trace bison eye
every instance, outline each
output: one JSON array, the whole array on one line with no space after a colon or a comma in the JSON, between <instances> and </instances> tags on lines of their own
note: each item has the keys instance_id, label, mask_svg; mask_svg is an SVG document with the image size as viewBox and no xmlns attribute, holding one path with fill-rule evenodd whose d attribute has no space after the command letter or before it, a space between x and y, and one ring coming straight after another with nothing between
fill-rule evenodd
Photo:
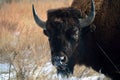
<instances>
[{"instance_id":1,"label":"bison eye","mask_svg":"<svg viewBox=\"0 0 120 80\"><path fill-rule=\"evenodd\" d=\"M76 40L74 41L78 40L79 34L79 30L76 28L72 29L68 29L66 32L66 37L70 40Z\"/></svg>"},{"instance_id":2,"label":"bison eye","mask_svg":"<svg viewBox=\"0 0 120 80\"><path fill-rule=\"evenodd\" d=\"M79 35L79 31L78 30L74 30L72 35L71 36L73 39L78 40Z\"/></svg>"}]
</instances>

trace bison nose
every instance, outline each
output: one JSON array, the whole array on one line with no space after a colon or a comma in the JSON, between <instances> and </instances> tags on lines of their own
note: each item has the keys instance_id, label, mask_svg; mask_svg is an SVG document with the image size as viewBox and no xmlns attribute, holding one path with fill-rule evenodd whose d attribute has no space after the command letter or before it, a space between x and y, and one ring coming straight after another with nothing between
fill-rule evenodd
<instances>
[{"instance_id":1,"label":"bison nose","mask_svg":"<svg viewBox=\"0 0 120 80\"><path fill-rule=\"evenodd\" d=\"M65 54L64 56L61 56L60 59L60 63L62 64L66 64L68 62L68 58Z\"/></svg>"},{"instance_id":2,"label":"bison nose","mask_svg":"<svg viewBox=\"0 0 120 80\"><path fill-rule=\"evenodd\" d=\"M68 60L67 56L59 56L61 57L57 56L55 57L53 57L52 60L53 65L56 66L66 65L66 64Z\"/></svg>"},{"instance_id":3,"label":"bison nose","mask_svg":"<svg viewBox=\"0 0 120 80\"><path fill-rule=\"evenodd\" d=\"M61 65L60 61L60 57L58 56L56 56L52 58L52 64L55 66L60 66Z\"/></svg>"}]
</instances>

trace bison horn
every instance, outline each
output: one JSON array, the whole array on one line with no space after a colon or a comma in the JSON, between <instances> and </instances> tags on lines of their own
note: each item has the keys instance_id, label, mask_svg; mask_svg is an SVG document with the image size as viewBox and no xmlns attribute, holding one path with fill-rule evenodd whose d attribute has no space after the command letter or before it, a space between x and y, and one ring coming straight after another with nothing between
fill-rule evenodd
<instances>
[{"instance_id":1,"label":"bison horn","mask_svg":"<svg viewBox=\"0 0 120 80\"><path fill-rule=\"evenodd\" d=\"M88 15L88 16L85 17L87 18L79 19L80 25L81 27L85 27L89 25L94 21L95 15L95 9L94 0L91 0L91 11Z\"/></svg>"},{"instance_id":2,"label":"bison horn","mask_svg":"<svg viewBox=\"0 0 120 80\"><path fill-rule=\"evenodd\" d=\"M32 9L35 22L42 28L45 30L46 28L46 22L43 21L38 17L36 12L34 8L34 5L32 5Z\"/></svg>"}]
</instances>

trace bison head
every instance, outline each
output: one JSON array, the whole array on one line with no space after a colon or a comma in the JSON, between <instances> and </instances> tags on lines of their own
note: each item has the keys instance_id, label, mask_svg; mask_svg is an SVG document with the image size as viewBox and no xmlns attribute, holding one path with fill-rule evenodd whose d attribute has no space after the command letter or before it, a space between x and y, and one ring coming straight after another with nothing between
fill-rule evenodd
<instances>
[{"instance_id":1,"label":"bison head","mask_svg":"<svg viewBox=\"0 0 120 80\"><path fill-rule=\"evenodd\" d=\"M47 16L47 21L45 22L40 19L37 15L35 11L35 10L33 5L33 15L36 22L42 29L43 27L44 33L47 37L48 37L51 50L51 57L52 63L55 67L56 66L58 74L61 74L67 76L72 73L73 73L73 69L75 62L75 58L74 56L76 52L76 50L79 44L81 32L81 29L85 27L90 25L93 21L95 16L95 9L93 0L91 0L92 2L91 6L91 10L89 14L86 18L82 18L80 13L81 12L73 8L65 8L53 10L49 10Z\"/></svg>"}]
</instances>

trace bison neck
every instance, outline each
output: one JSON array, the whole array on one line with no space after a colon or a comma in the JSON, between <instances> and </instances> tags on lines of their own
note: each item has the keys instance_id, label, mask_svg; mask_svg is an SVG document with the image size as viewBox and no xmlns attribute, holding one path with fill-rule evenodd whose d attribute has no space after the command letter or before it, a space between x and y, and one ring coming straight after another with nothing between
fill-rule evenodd
<instances>
[{"instance_id":1,"label":"bison neck","mask_svg":"<svg viewBox=\"0 0 120 80\"><path fill-rule=\"evenodd\" d=\"M111 78L115 78L115 80L117 80L118 77L118 80L120 80L120 76L119 78L120 74L115 72L117 72L117 71L113 64L111 64L111 63L108 59L103 53L99 47L97 46L96 42L97 40L95 38L94 33L89 30L89 27L88 29L86 28L82 30L81 33L82 33L80 37L81 37L79 43L78 47L77 47L75 52L73 53L72 58L74 59L72 59L74 62L74 64L85 65L89 67L91 67L98 72L101 71L101 73L103 73L111 77ZM113 61L115 60L111 57L110 57L117 67L118 68L120 69L120 67L117 65L119 65L119 61ZM109 56L109 53L106 54Z\"/></svg>"},{"instance_id":2,"label":"bison neck","mask_svg":"<svg viewBox=\"0 0 120 80\"><path fill-rule=\"evenodd\" d=\"M94 37L94 33L91 32L89 28L90 27L85 28L80 32L83 34L80 35L80 39L78 47L76 49L75 53L73 54L75 62L74 63L82 65L80 64L84 64L84 65L93 67L94 69L98 71L99 69L100 71L101 65L101 61L100 57L103 56L99 53L101 52L98 48L96 44L96 41ZM77 59L79 60L76 60Z\"/></svg>"}]
</instances>

